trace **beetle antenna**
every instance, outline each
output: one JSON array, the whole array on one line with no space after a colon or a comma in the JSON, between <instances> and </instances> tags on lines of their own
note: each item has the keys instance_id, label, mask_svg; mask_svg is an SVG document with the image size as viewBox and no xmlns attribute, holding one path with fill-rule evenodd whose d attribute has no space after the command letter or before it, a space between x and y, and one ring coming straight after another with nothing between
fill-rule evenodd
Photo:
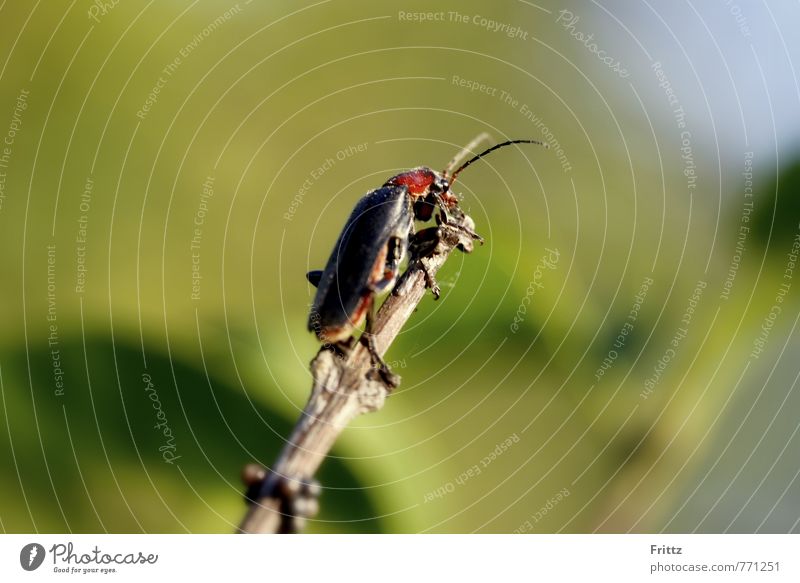
<instances>
[{"instance_id":1,"label":"beetle antenna","mask_svg":"<svg viewBox=\"0 0 800 583\"><path fill-rule=\"evenodd\" d=\"M480 159L495 150L505 146L521 143L528 143L548 147L541 142L536 140L519 139L517 140L510 140L491 147L470 159L453 172L449 180L449 186L451 186L455 181L458 174L472 163Z\"/></svg>"},{"instance_id":2,"label":"beetle antenna","mask_svg":"<svg viewBox=\"0 0 800 583\"><path fill-rule=\"evenodd\" d=\"M459 152L454 156L444 169L443 174L446 177L452 174L452 171L465 161L469 157L475 153L479 148L485 144L489 144L495 141L488 132L482 132L477 136Z\"/></svg>"}]
</instances>

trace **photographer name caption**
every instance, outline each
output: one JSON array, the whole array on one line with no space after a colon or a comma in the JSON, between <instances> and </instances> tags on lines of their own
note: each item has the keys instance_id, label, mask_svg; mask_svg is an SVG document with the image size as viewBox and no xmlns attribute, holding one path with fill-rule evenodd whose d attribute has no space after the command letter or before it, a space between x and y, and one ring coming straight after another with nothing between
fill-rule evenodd
<instances>
[{"instance_id":1,"label":"photographer name caption","mask_svg":"<svg viewBox=\"0 0 800 583\"><path fill-rule=\"evenodd\" d=\"M744 554L736 553L728 560L708 560L705 556L703 551L693 553L687 547L675 545L650 544L648 551L651 558L649 569L650 575L656 575L662 573L716 573L723 574L746 573L773 573L778 574L781 570L781 560L774 556L768 556L771 551L759 550L747 550ZM722 535L734 537L736 535Z\"/></svg>"}]
</instances>

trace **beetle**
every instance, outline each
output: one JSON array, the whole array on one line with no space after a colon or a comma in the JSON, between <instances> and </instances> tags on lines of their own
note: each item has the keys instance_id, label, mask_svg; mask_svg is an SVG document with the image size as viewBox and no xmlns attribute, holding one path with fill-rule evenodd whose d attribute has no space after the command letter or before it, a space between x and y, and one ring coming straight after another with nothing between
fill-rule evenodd
<instances>
[{"instance_id":1,"label":"beetle","mask_svg":"<svg viewBox=\"0 0 800 583\"><path fill-rule=\"evenodd\" d=\"M393 384L392 376L371 342L371 319L376 295L392 289L397 279L401 263L412 246L416 258L432 251L435 247L435 228L415 232L414 219L424 222L431 220L437 207L441 210L436 220L465 232L473 239L484 242L474 231L474 223L459 207L459 198L450 191L458 174L471 164L494 150L513 144L524 143L543 145L539 141L525 139L511 140L494 145L459 165L481 142L489 138L488 134L481 134L459 153L441 173L423 165L390 177L380 188L370 191L358 201L338 238L324 269L307 272L307 280L317 288L308 319L308 330L314 332L320 341L328 345L342 346L353 337L354 331L366 322L364 335L372 358L389 384ZM435 297L439 298L439 288L426 270L426 281Z\"/></svg>"}]
</instances>

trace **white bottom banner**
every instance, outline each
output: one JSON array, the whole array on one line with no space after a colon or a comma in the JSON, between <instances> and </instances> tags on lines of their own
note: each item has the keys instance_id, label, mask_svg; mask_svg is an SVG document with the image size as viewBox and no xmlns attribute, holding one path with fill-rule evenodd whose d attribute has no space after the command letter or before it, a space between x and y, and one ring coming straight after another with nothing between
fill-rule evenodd
<instances>
[{"instance_id":1,"label":"white bottom banner","mask_svg":"<svg viewBox=\"0 0 800 583\"><path fill-rule=\"evenodd\" d=\"M293 535L28 535L0 536L0 582L65 580L78 581L168 581L192 575L207 580L236 577L241 581L298 581L345 582L458 580L537 581L583 580L624 582L659 581L800 581L800 535Z\"/></svg>"}]
</instances>

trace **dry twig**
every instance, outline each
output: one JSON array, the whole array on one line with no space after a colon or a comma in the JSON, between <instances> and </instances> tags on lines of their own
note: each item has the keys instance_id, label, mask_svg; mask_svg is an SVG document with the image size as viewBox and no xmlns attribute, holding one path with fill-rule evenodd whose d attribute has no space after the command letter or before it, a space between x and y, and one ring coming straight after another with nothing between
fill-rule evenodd
<instances>
[{"instance_id":1,"label":"dry twig","mask_svg":"<svg viewBox=\"0 0 800 583\"><path fill-rule=\"evenodd\" d=\"M313 384L310 398L288 441L278 459L268 473L249 471L250 477L244 479L251 484L249 508L239 527L239 533L267 533L294 532L302 529L303 515L314 515L316 508L313 489L313 477L343 429L358 415L380 409L391 390L374 367L366 346L360 342L348 354L342 355L327 347L321 349L311 363ZM376 315L373 330L374 345L381 356L386 352L425 294L427 285L456 247L467 252L472 251L472 238L462 230L448 225L440 225L439 242L433 255L412 262Z\"/></svg>"}]
</instances>

